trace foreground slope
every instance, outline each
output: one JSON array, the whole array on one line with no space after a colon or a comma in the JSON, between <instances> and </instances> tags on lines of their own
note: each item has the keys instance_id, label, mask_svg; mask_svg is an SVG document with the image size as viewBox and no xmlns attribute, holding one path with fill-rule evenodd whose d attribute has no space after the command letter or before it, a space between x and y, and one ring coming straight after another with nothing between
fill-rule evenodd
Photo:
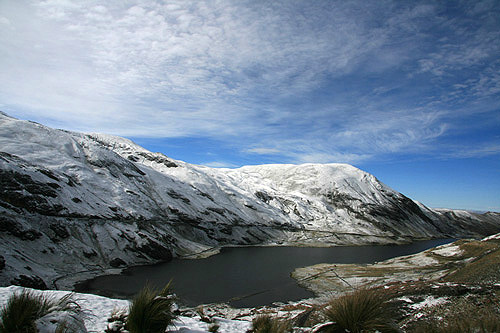
<instances>
[{"instance_id":1,"label":"foreground slope","mask_svg":"<svg viewBox=\"0 0 500 333\"><path fill-rule=\"evenodd\" d=\"M323 264L298 269L293 273L299 282L315 291L318 297L301 301L250 308L235 309L226 304L208 304L194 308L179 308L174 325L169 327L168 332L210 332L218 325L218 332L245 332L251 328L253 319L265 316L287 321L294 331L305 332L321 332L320 327L331 325L331 319L324 314L331 304L340 300L354 300L353 293L361 296L373 293L377 296L377 305L383 310L376 313L379 323L382 317L390 323L391 332L499 332L500 310L498 306L500 299L500 273L498 269L500 262L500 233L480 240L461 240L408 256L399 257L373 264L361 265ZM100 296L76 293L72 297L83 310L84 316L70 315L71 322L83 323L87 327L78 332L120 331L130 302ZM38 320L38 325L44 323L54 331L58 323L65 321L68 325L68 313L58 312ZM351 302L352 307L346 308L344 314L358 314L358 325L362 325L363 319L374 309L366 306L357 306ZM0 288L0 306L5 305L9 297L26 289L16 286ZM57 298L71 294L67 291L44 291L28 289L31 293Z\"/></svg>"},{"instance_id":2,"label":"foreground slope","mask_svg":"<svg viewBox=\"0 0 500 333\"><path fill-rule=\"evenodd\" d=\"M401 242L419 238L478 236L489 234L500 229L500 219L497 213L477 214L466 212L432 210L387 187L370 174L346 164L325 164L247 166L237 169L213 169L173 160L159 153L152 153L124 138L98 134L84 134L52 129L36 123L18 120L0 113L0 225L2 254L0 258L0 283L5 284L14 283L35 287L62 287L80 279L98 274L107 269L169 260L174 256L196 256L221 246L234 245L289 244L333 245Z\"/></svg>"},{"instance_id":3,"label":"foreground slope","mask_svg":"<svg viewBox=\"0 0 500 333\"><path fill-rule=\"evenodd\" d=\"M352 293L354 289L363 290L379 290L385 299L385 310L402 332L498 332L500 328L500 309L498 305L500 301L500 233L478 240L460 240L415 254L391 259L368 265L327 263L296 269L292 275L303 286L313 291L320 301L327 301L333 296Z\"/></svg>"}]
</instances>

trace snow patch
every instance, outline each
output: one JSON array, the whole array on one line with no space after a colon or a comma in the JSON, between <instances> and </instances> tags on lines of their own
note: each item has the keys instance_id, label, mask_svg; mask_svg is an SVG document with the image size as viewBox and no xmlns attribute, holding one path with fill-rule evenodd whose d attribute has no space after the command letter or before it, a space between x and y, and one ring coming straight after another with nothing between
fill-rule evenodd
<instances>
[{"instance_id":1,"label":"snow patch","mask_svg":"<svg viewBox=\"0 0 500 333\"><path fill-rule=\"evenodd\" d=\"M439 261L436 260L429 256L424 253L422 253L418 255L411 256L408 258L408 262L413 265L420 266L430 266L439 264Z\"/></svg>"},{"instance_id":2,"label":"snow patch","mask_svg":"<svg viewBox=\"0 0 500 333\"><path fill-rule=\"evenodd\" d=\"M435 297L431 295L432 296L427 296L423 301L418 303L410 304L409 307L415 310L420 310L424 308L427 308L447 303L449 301L448 298L444 297L440 297L436 298Z\"/></svg>"},{"instance_id":3,"label":"snow patch","mask_svg":"<svg viewBox=\"0 0 500 333\"><path fill-rule=\"evenodd\" d=\"M400 297L395 300L398 300L403 301L407 303L413 303L415 302L408 297L406 296L402 296L404 297Z\"/></svg>"},{"instance_id":4,"label":"snow patch","mask_svg":"<svg viewBox=\"0 0 500 333\"><path fill-rule=\"evenodd\" d=\"M494 234L489 236L482 239L482 241L486 241L496 239L500 239L500 233L496 233L498 234Z\"/></svg>"},{"instance_id":5,"label":"snow patch","mask_svg":"<svg viewBox=\"0 0 500 333\"><path fill-rule=\"evenodd\" d=\"M209 332L210 326L213 325L219 325L217 332L229 333L234 332L245 332L251 328L251 322L245 321L232 320L221 318L216 317L212 318L215 322L211 324L201 321L199 317L188 317L180 316L175 320L173 325L166 331L170 333L179 332L189 332L193 333L202 332Z\"/></svg>"},{"instance_id":6,"label":"snow patch","mask_svg":"<svg viewBox=\"0 0 500 333\"><path fill-rule=\"evenodd\" d=\"M439 247L437 249L432 251L432 253L442 256L450 257L453 256L458 256L463 254L463 252L458 245L454 245L450 246L447 245Z\"/></svg>"}]
</instances>

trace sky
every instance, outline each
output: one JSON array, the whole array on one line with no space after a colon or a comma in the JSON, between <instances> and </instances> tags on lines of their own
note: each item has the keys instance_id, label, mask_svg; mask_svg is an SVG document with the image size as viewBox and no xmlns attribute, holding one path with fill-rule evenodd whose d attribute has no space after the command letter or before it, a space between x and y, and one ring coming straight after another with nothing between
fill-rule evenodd
<instances>
[{"instance_id":1,"label":"sky","mask_svg":"<svg viewBox=\"0 0 500 333\"><path fill-rule=\"evenodd\" d=\"M286 163L349 163L373 174L380 180L400 192L431 207L500 211L500 2L496 0L470 1L348 1L243 0L219 1L155 1L135 0L113 1L75 0L29 1L0 0L0 109L13 117L35 121L51 127L87 132L100 132L127 137L146 148L186 162L216 167L237 167L249 164Z\"/></svg>"}]
</instances>

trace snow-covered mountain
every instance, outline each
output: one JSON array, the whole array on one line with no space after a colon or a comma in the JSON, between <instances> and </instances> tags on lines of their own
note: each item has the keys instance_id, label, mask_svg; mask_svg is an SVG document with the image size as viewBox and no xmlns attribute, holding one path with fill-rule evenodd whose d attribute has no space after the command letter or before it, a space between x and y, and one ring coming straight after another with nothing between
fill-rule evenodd
<instances>
[{"instance_id":1,"label":"snow-covered mountain","mask_svg":"<svg viewBox=\"0 0 500 333\"><path fill-rule=\"evenodd\" d=\"M159 153L152 153L124 138L100 134L85 134L52 129L36 123L18 120L0 113L0 232L2 253L0 257L0 284L14 283L36 287L55 287L68 286L74 281L100 273L106 269L169 260L174 256L199 255L219 246L279 244L304 245L334 245L400 242L423 238L481 236L500 231L500 213L477 214L461 211L432 210L387 187L369 174L347 164L320 164L247 166L237 169L215 169L174 160Z\"/></svg>"}]
</instances>

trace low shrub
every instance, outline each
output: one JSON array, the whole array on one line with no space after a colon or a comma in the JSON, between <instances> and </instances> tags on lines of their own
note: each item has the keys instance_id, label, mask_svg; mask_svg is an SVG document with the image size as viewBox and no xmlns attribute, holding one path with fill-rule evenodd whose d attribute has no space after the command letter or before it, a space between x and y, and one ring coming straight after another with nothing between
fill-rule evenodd
<instances>
[{"instance_id":1,"label":"low shrub","mask_svg":"<svg viewBox=\"0 0 500 333\"><path fill-rule=\"evenodd\" d=\"M398 332L398 329L391 322L389 313L385 298L381 292L373 290L361 289L350 294L342 296L331 301L326 308L324 313L328 319L336 323L328 330L331 332L345 332L347 331L352 333L371 332L377 331L382 333L389 332Z\"/></svg>"},{"instance_id":2,"label":"low shrub","mask_svg":"<svg viewBox=\"0 0 500 333\"><path fill-rule=\"evenodd\" d=\"M176 316L171 310L175 300L170 293L171 290L169 282L162 290L158 290L148 285L145 286L135 297L130 305L126 325L127 330L131 333L164 333L167 327L172 323Z\"/></svg>"}]
</instances>

